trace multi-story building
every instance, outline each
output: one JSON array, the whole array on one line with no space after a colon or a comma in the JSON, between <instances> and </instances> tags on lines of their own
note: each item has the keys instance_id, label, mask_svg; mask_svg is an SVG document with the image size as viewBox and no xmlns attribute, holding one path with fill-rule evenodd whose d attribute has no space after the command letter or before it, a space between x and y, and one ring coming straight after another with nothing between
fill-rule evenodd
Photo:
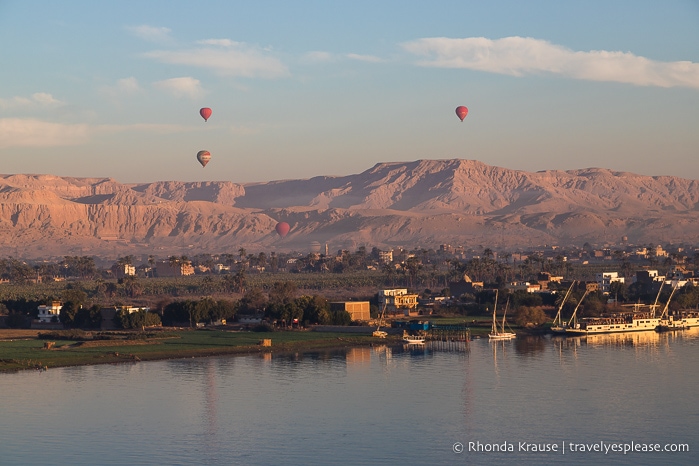
<instances>
[{"instance_id":1,"label":"multi-story building","mask_svg":"<svg viewBox=\"0 0 699 466\"><path fill-rule=\"evenodd\" d=\"M39 311L37 319L42 323L57 322L59 318L62 305L59 301L54 301L49 305L42 305L38 306L38 311Z\"/></svg>"},{"instance_id":2,"label":"multi-story building","mask_svg":"<svg viewBox=\"0 0 699 466\"><path fill-rule=\"evenodd\" d=\"M624 283L624 277L619 277L617 272L604 272L596 274L595 279L598 284L598 289L604 293L609 293L611 284L615 282Z\"/></svg>"},{"instance_id":3,"label":"multi-story building","mask_svg":"<svg viewBox=\"0 0 699 466\"><path fill-rule=\"evenodd\" d=\"M394 314L402 313L405 315L410 315L416 311L418 303L418 294L410 294L407 289L387 289L378 291L379 309L385 309L387 313Z\"/></svg>"}]
</instances>

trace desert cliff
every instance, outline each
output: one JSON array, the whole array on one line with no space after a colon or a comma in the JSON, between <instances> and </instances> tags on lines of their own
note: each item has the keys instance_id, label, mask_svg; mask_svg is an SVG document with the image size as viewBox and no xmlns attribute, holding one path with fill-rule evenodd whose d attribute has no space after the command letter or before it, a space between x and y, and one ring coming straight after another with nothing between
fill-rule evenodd
<instances>
[{"instance_id":1,"label":"desert cliff","mask_svg":"<svg viewBox=\"0 0 699 466\"><path fill-rule=\"evenodd\" d=\"M144 184L124 184L110 178L78 178L26 174L0 175L0 242L4 256L34 258L79 255L113 256L131 254L235 253L241 247L251 251L308 251L312 241L329 244L332 251L364 245L380 247L436 247L440 244L502 248L523 248L546 244L618 243L622 235L635 244L699 241L699 181L665 176L650 177L598 168L563 171L527 172L492 166L473 160L452 159L381 163L359 174L255 183L162 181ZM279 220L291 224L291 232L282 240L273 229Z\"/></svg>"}]
</instances>

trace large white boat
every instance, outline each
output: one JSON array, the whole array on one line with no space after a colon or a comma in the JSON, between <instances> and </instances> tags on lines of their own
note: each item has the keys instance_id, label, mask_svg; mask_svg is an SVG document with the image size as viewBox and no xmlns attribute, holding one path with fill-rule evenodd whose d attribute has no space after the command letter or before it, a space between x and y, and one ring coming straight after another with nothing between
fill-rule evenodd
<instances>
[{"instance_id":1,"label":"large white boat","mask_svg":"<svg viewBox=\"0 0 699 466\"><path fill-rule=\"evenodd\" d=\"M566 329L565 333L569 335L582 335L644 331L656 330L660 323L660 317L655 317L653 312L631 312L608 316L582 318L578 320Z\"/></svg>"},{"instance_id":2,"label":"large white boat","mask_svg":"<svg viewBox=\"0 0 699 466\"><path fill-rule=\"evenodd\" d=\"M507 306L503 314L502 323L499 328L496 318L496 313L498 294L498 290L496 289L495 299L495 303L493 309L492 329L488 336L490 340L509 340L515 338L516 334L513 332L509 332L505 330L506 324L506 316Z\"/></svg>"}]
</instances>

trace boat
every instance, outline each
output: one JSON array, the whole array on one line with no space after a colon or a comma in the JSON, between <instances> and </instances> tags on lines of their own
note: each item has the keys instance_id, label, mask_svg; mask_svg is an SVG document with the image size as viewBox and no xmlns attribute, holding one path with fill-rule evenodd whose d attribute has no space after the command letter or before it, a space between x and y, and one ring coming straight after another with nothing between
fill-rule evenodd
<instances>
[{"instance_id":1,"label":"boat","mask_svg":"<svg viewBox=\"0 0 699 466\"><path fill-rule=\"evenodd\" d=\"M560 304L556 315L553 321L550 329L553 333L560 334L565 333L568 323L563 321L562 317L561 312L573 288L577 281L574 280L567 291L563 299Z\"/></svg>"},{"instance_id":2,"label":"boat","mask_svg":"<svg viewBox=\"0 0 699 466\"><path fill-rule=\"evenodd\" d=\"M656 330L661 331L682 330L699 326L699 311L693 310L685 310L669 312L669 303L673 296L675 291L678 287L674 286L669 298L661 314L659 324Z\"/></svg>"},{"instance_id":3,"label":"boat","mask_svg":"<svg viewBox=\"0 0 699 466\"><path fill-rule=\"evenodd\" d=\"M403 342L409 345L424 345L426 340L424 336L420 335L410 335L406 333L404 333L403 338Z\"/></svg>"},{"instance_id":4,"label":"boat","mask_svg":"<svg viewBox=\"0 0 699 466\"><path fill-rule=\"evenodd\" d=\"M381 326L384 322L384 318L386 307L386 305L384 305L382 312L379 317L378 322L377 328L372 334L373 337L382 338L386 338L388 334L386 331L384 331L380 330Z\"/></svg>"},{"instance_id":5,"label":"boat","mask_svg":"<svg viewBox=\"0 0 699 466\"><path fill-rule=\"evenodd\" d=\"M558 327L559 333L575 336L584 335L617 333L643 331L655 330L661 320L655 316L655 305L651 306L649 310L645 311L639 311L640 305L636 307L635 311L596 317L577 318L577 312L580 305L589 292L587 289L586 292L580 300L568 322Z\"/></svg>"},{"instance_id":6,"label":"boat","mask_svg":"<svg viewBox=\"0 0 699 466\"><path fill-rule=\"evenodd\" d=\"M498 294L498 290L496 290L495 299L495 303L493 308L493 312L492 327L491 331L488 335L490 340L507 340L515 338L516 334L513 332L508 332L505 330L506 324L506 314L507 306L503 314L502 323L500 328L498 328L498 323L496 318L496 314Z\"/></svg>"},{"instance_id":7,"label":"boat","mask_svg":"<svg viewBox=\"0 0 699 466\"><path fill-rule=\"evenodd\" d=\"M571 334L570 330L574 329L579 326L577 315L577 311L587 295L589 294L590 290L586 289L583 295L578 302L570 318L567 322L563 322L559 317L560 324L556 326L552 326L552 332L559 334ZM580 319L584 321L586 319Z\"/></svg>"},{"instance_id":8,"label":"boat","mask_svg":"<svg viewBox=\"0 0 699 466\"><path fill-rule=\"evenodd\" d=\"M645 331L656 330L660 322L660 318L654 316L653 312L650 311L646 312L633 312L616 314L607 316L581 318L565 331L566 335L583 335Z\"/></svg>"},{"instance_id":9,"label":"boat","mask_svg":"<svg viewBox=\"0 0 699 466\"><path fill-rule=\"evenodd\" d=\"M699 311L693 310L684 310L680 311L676 311L668 315L665 319L661 318L657 331L680 330L688 329L694 327L699 327Z\"/></svg>"}]
</instances>

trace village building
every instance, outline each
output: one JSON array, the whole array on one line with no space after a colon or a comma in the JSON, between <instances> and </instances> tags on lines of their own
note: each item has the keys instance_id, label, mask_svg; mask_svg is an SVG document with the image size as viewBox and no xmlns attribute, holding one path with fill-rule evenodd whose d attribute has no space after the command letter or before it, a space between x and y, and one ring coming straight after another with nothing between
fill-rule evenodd
<instances>
[{"instance_id":1,"label":"village building","mask_svg":"<svg viewBox=\"0 0 699 466\"><path fill-rule=\"evenodd\" d=\"M118 280L127 276L136 276L136 267L130 264L118 263L120 264L114 264L111 268L111 272Z\"/></svg>"},{"instance_id":2,"label":"village building","mask_svg":"<svg viewBox=\"0 0 699 466\"><path fill-rule=\"evenodd\" d=\"M190 262L183 262L179 261L175 262L165 260L157 263L156 266L156 273L158 277L168 277L185 276L194 275L195 272L193 267Z\"/></svg>"},{"instance_id":3,"label":"village building","mask_svg":"<svg viewBox=\"0 0 699 466\"><path fill-rule=\"evenodd\" d=\"M45 323L58 322L62 305L60 301L54 301L49 305L42 305L38 306L38 313L37 320L41 323Z\"/></svg>"},{"instance_id":4,"label":"village building","mask_svg":"<svg viewBox=\"0 0 699 466\"><path fill-rule=\"evenodd\" d=\"M338 312L345 311L350 314L352 321L368 321L371 319L370 312L370 301L345 301L341 302L330 302L330 310L333 312Z\"/></svg>"},{"instance_id":5,"label":"village building","mask_svg":"<svg viewBox=\"0 0 699 466\"><path fill-rule=\"evenodd\" d=\"M410 294L407 289L387 289L383 290L379 290L378 295L379 307L390 314L402 314L406 316L417 315L418 298L419 294Z\"/></svg>"},{"instance_id":6,"label":"village building","mask_svg":"<svg viewBox=\"0 0 699 466\"><path fill-rule=\"evenodd\" d=\"M484 284L483 282L473 282L468 275L464 275L462 279L454 282L450 282L448 286L451 296L455 297L459 297L465 294L474 294L478 292L483 290Z\"/></svg>"},{"instance_id":7,"label":"village building","mask_svg":"<svg viewBox=\"0 0 699 466\"><path fill-rule=\"evenodd\" d=\"M379 251L378 254L379 258L379 262L383 264L389 264L393 262L393 252L392 250L390 251Z\"/></svg>"},{"instance_id":8,"label":"village building","mask_svg":"<svg viewBox=\"0 0 699 466\"><path fill-rule=\"evenodd\" d=\"M117 328L115 320L118 313L122 311L126 312L130 314L140 311L150 312L148 307L124 306L118 306L104 307L100 309L101 322L100 326L101 330L112 330Z\"/></svg>"},{"instance_id":9,"label":"village building","mask_svg":"<svg viewBox=\"0 0 699 466\"><path fill-rule=\"evenodd\" d=\"M595 280L598 284L599 290L606 294L610 292L610 288L611 284L616 282L624 284L624 277L619 277L618 272L603 272L595 274Z\"/></svg>"},{"instance_id":10,"label":"village building","mask_svg":"<svg viewBox=\"0 0 699 466\"><path fill-rule=\"evenodd\" d=\"M541 291L542 287L540 283L520 282L510 282L505 288L513 292L516 291L525 291L528 293L532 293Z\"/></svg>"}]
</instances>

